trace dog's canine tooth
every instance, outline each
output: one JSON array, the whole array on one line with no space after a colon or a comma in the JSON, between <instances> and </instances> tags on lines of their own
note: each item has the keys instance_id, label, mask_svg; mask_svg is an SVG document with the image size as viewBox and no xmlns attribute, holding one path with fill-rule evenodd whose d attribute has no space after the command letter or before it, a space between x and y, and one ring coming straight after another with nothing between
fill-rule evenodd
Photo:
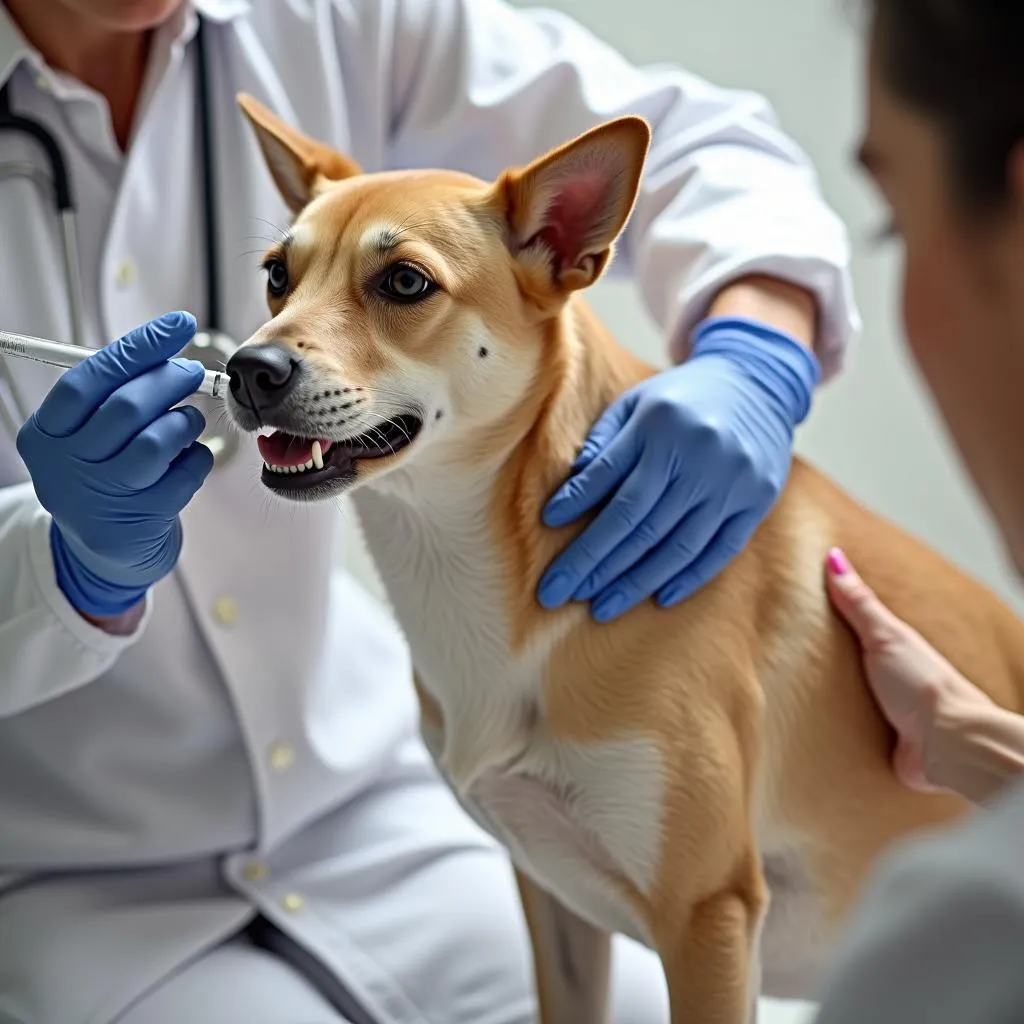
<instances>
[{"instance_id":1,"label":"dog's canine tooth","mask_svg":"<svg viewBox=\"0 0 1024 1024\"><path fill-rule=\"evenodd\" d=\"M324 468L323 455L320 442L319 440L313 440L311 447L311 458L310 463L320 470Z\"/></svg>"}]
</instances>

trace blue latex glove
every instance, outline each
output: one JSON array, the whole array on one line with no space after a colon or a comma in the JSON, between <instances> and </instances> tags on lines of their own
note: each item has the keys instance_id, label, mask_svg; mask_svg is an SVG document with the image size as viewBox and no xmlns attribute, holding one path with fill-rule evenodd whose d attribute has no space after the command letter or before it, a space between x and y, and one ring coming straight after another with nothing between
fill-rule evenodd
<instances>
[{"instance_id":1,"label":"blue latex glove","mask_svg":"<svg viewBox=\"0 0 1024 1024\"><path fill-rule=\"evenodd\" d=\"M197 327L193 316L178 311L144 324L63 374L19 432L16 446L31 476L39 502L52 514L51 545L57 582L71 604L81 612L98 617L113 617L136 605L152 585L171 571L180 553L183 533L178 515L204 481L213 464L211 451L197 440L206 425L202 412L190 406L171 409L196 391L205 371L197 361L172 358L189 342Z\"/></svg>"},{"instance_id":2,"label":"blue latex glove","mask_svg":"<svg viewBox=\"0 0 1024 1024\"><path fill-rule=\"evenodd\" d=\"M653 595L662 607L680 602L721 571L738 553L772 507L788 477L794 428L806 417L820 373L816 357L795 339L760 322L734 317L705 319L696 329L688 361L642 382L614 402L593 428L567 480L545 507L542 520L550 527L564 526L611 499L573 542L553 562L540 583L538 597L544 607L557 607L570 600L591 601L593 618L608 622Z\"/></svg>"}]
</instances>

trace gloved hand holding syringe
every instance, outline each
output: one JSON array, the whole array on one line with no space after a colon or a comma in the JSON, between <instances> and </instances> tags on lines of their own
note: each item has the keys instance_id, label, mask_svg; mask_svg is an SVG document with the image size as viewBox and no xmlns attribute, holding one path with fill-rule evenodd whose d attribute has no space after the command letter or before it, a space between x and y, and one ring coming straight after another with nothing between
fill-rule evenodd
<instances>
[{"instance_id":1,"label":"gloved hand holding syringe","mask_svg":"<svg viewBox=\"0 0 1024 1024\"><path fill-rule=\"evenodd\" d=\"M76 366L97 351L83 346L68 344L0 330L0 357L22 358L65 369ZM195 393L215 398L223 398L227 393L229 379L225 371L207 370L201 383Z\"/></svg>"},{"instance_id":2,"label":"gloved hand holding syringe","mask_svg":"<svg viewBox=\"0 0 1024 1024\"><path fill-rule=\"evenodd\" d=\"M50 543L57 584L73 607L92 621L110 620L138 606L148 590L174 568L181 550L183 534L180 513L199 490L213 466L213 452L199 440L207 425L203 411L185 400L198 393L223 397L227 391L227 375L206 370L200 362L178 356L195 336L197 323L192 315L179 310L150 321L95 351L0 332L0 356L24 357L60 366L71 363L17 432L16 447L30 475L39 503L52 516Z\"/></svg>"}]
</instances>

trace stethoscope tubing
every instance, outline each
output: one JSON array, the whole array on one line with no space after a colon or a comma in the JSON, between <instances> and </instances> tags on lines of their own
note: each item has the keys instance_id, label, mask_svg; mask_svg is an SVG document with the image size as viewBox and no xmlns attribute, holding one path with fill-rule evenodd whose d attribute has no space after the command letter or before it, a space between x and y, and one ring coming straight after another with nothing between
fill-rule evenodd
<instances>
[{"instance_id":1,"label":"stethoscope tubing","mask_svg":"<svg viewBox=\"0 0 1024 1024\"><path fill-rule=\"evenodd\" d=\"M0 90L0 132L20 132L34 139L42 149L50 168L50 179L44 183L53 191L53 200L59 219L62 255L65 273L71 341L78 345L84 344L81 272L78 260L77 237L77 218L71 178L63 154L57 141L47 128L33 119L14 113L10 105L9 91L6 86ZM23 163L16 163L0 169L0 176L5 177L19 174L30 177L38 186L43 176L35 168Z\"/></svg>"},{"instance_id":2,"label":"stethoscope tubing","mask_svg":"<svg viewBox=\"0 0 1024 1024\"><path fill-rule=\"evenodd\" d=\"M17 176L30 178L43 193L50 193L57 214L68 307L71 342L84 346L84 315L82 295L82 277L77 244L77 212L71 176L59 144L51 132L37 120L12 112L8 85L0 87L0 132L21 132L38 143L50 168L50 176L31 163L16 161L0 166L0 180ZM203 333L214 339L228 339L221 327L221 305L217 219L216 172L213 153L211 91L204 21L200 15L195 38L197 53L197 100L202 172L204 250L206 276L207 326ZM28 406L6 361L0 358L0 375L9 391L18 415L23 420L29 416ZM0 422L13 439L19 428L6 404L0 399ZM227 449L227 444L218 444L219 450Z\"/></svg>"}]
</instances>

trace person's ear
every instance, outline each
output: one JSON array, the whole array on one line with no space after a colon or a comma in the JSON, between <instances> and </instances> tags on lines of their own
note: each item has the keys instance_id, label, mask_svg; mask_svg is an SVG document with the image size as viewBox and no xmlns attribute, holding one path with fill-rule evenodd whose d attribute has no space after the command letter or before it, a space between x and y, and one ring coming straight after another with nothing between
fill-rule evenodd
<instances>
[{"instance_id":1,"label":"person's ear","mask_svg":"<svg viewBox=\"0 0 1024 1024\"><path fill-rule=\"evenodd\" d=\"M506 221L510 248L541 300L564 297L566 293L589 286L600 277L612 254L613 246L627 222L636 199L652 132L647 122L640 117L626 116L602 124L553 150L524 167L506 170L495 183L496 195Z\"/></svg>"},{"instance_id":2,"label":"person's ear","mask_svg":"<svg viewBox=\"0 0 1024 1024\"><path fill-rule=\"evenodd\" d=\"M284 201L293 213L297 213L313 198L323 184L348 178L362 173L361 168L352 160L328 146L309 137L281 120L271 111L254 98L244 93L239 93L236 100L254 130L269 171Z\"/></svg>"}]
</instances>

